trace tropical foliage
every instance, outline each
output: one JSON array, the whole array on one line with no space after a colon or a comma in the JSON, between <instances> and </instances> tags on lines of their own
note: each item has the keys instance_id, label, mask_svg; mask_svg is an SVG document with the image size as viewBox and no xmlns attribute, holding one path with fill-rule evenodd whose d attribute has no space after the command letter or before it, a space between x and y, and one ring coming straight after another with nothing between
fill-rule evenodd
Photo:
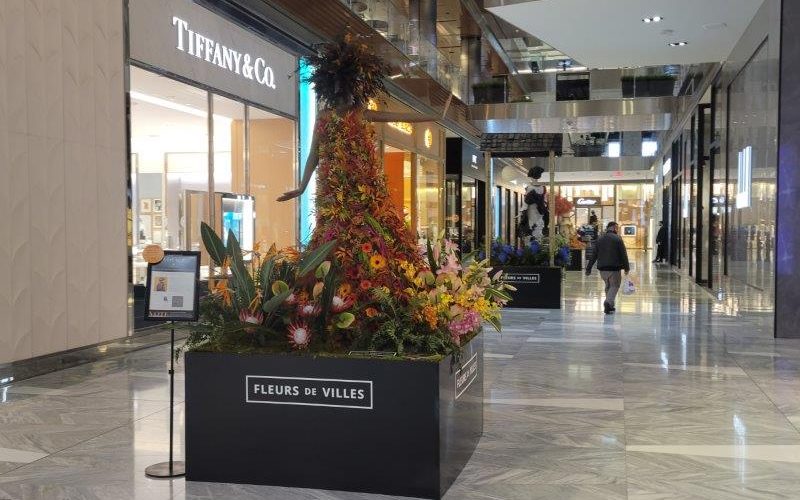
<instances>
[{"instance_id":1,"label":"tropical foliage","mask_svg":"<svg viewBox=\"0 0 800 500\"><path fill-rule=\"evenodd\" d=\"M485 320L500 330L500 308L510 300L507 290L512 288L502 282L500 272L491 277L487 261L476 261L472 255L459 262L455 245L446 239L434 242L413 262L405 259L399 263L401 287L376 286L367 278L354 288L345 279L347 273L336 256L337 240L332 240L302 254L291 248L279 250L273 247L263 253L261 247L249 252L242 252L233 233L229 233L226 245L210 227L204 224L201 229L204 244L213 263L220 268L220 276L210 282L210 293L201 300L201 318L189 336L186 349L241 352L263 350L274 352L306 351L319 353L346 354L352 351L388 351L406 356L434 356L455 353L464 340L478 333ZM358 249L360 259L377 275L384 273L389 266L384 257L372 249Z\"/></svg>"}]
</instances>

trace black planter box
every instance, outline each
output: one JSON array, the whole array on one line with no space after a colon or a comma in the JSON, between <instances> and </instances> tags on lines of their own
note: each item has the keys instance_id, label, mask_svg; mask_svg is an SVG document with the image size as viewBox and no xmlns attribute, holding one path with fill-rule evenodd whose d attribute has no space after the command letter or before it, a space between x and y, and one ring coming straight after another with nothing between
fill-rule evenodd
<instances>
[{"instance_id":1,"label":"black planter box","mask_svg":"<svg viewBox=\"0 0 800 500\"><path fill-rule=\"evenodd\" d=\"M583 263L584 259L583 257L584 249L570 249L570 260L565 269L568 271L580 271L584 269Z\"/></svg>"},{"instance_id":2,"label":"black planter box","mask_svg":"<svg viewBox=\"0 0 800 500\"><path fill-rule=\"evenodd\" d=\"M558 267L508 266L494 268L503 271L503 280L516 288L516 292L510 292L513 300L507 305L511 308L522 308L561 309L562 268Z\"/></svg>"},{"instance_id":3,"label":"black planter box","mask_svg":"<svg viewBox=\"0 0 800 500\"><path fill-rule=\"evenodd\" d=\"M481 334L464 346L459 364L449 357L438 363L390 359L324 358L306 356L186 352L186 479L192 481L226 482L352 491L438 499L446 492L470 458L483 432L483 340Z\"/></svg>"}]
</instances>

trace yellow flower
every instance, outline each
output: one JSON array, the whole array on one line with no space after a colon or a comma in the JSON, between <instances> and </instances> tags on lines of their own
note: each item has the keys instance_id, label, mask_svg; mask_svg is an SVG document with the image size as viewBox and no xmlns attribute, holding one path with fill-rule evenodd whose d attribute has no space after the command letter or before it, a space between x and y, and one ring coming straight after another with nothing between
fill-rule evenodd
<instances>
[{"instance_id":1,"label":"yellow flower","mask_svg":"<svg viewBox=\"0 0 800 500\"><path fill-rule=\"evenodd\" d=\"M370 259L369 264L370 262L370 267L374 270L381 270L385 268L387 264L385 257L378 255L373 255Z\"/></svg>"}]
</instances>

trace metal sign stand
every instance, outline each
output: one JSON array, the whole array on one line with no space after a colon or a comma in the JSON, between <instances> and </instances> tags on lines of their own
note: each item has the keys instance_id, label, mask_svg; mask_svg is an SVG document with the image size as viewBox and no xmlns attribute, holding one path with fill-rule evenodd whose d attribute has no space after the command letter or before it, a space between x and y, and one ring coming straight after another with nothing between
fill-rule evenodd
<instances>
[{"instance_id":1,"label":"metal sign stand","mask_svg":"<svg viewBox=\"0 0 800 500\"><path fill-rule=\"evenodd\" d=\"M174 322L171 322L170 363L169 376L170 374L170 407L169 430L169 461L163 462L148 466L145 470L145 476L153 478L175 478L184 476L186 468L184 461L173 461L173 454L174 406L174 379L175 373L174 369L175 353L175 333Z\"/></svg>"}]
</instances>

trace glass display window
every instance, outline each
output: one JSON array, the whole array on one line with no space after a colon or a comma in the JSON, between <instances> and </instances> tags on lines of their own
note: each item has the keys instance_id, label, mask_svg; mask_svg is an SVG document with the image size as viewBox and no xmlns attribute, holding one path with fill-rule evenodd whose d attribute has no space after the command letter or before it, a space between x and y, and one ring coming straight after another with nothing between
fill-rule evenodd
<instances>
[{"instance_id":1,"label":"glass display window","mask_svg":"<svg viewBox=\"0 0 800 500\"><path fill-rule=\"evenodd\" d=\"M207 276L209 260L203 249L200 228L203 221L220 231L223 226L223 208L217 194L253 197L255 210L243 210L248 220L237 220L236 225L248 236L245 248L258 241L281 246L296 244L297 209L295 201L280 203L275 198L296 185L296 122L252 106L137 67L130 67L131 176L133 222L129 238L132 244L134 284L145 284L147 264L141 259L141 251L147 244L160 244L164 249L201 251L201 276ZM254 219L255 229L251 231L249 221Z\"/></svg>"},{"instance_id":2,"label":"glass display window","mask_svg":"<svg viewBox=\"0 0 800 500\"><path fill-rule=\"evenodd\" d=\"M443 216L442 190L444 171L444 163L418 154L417 161L416 183L417 187L417 229L420 236L424 238L437 238L442 228Z\"/></svg>"}]
</instances>

